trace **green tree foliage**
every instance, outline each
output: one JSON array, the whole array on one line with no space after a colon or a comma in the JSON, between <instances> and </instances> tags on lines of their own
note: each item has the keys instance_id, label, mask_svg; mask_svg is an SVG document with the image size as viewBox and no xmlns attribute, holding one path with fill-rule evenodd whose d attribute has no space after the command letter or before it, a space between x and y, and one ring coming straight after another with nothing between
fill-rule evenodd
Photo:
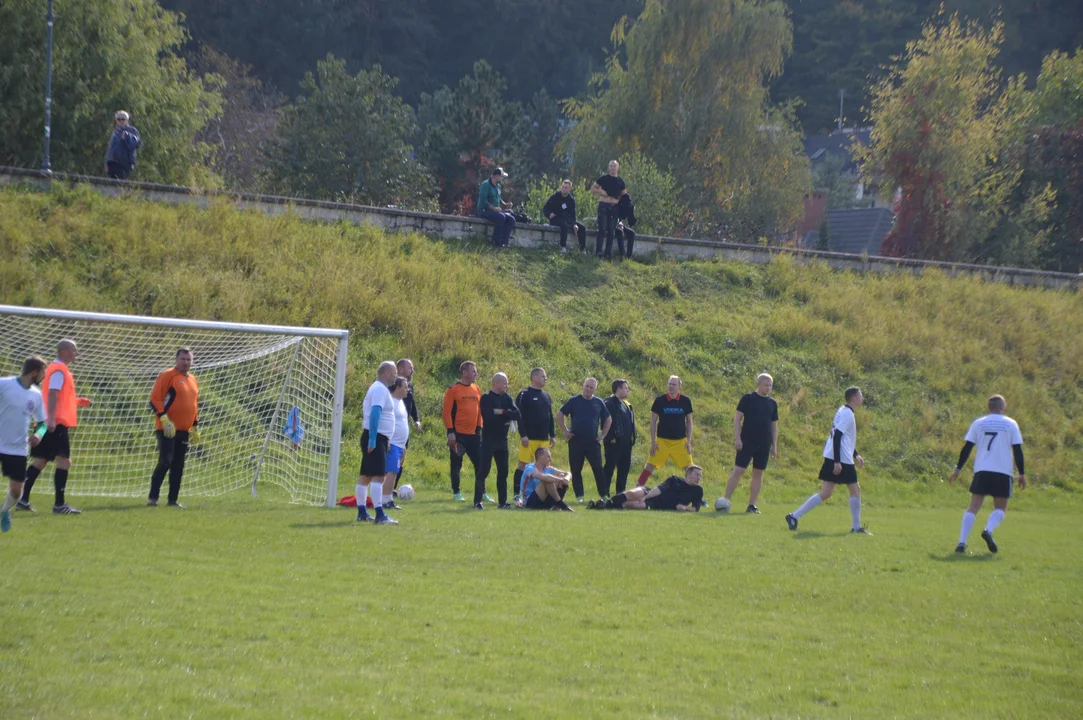
<instances>
[{"instance_id":1,"label":"green tree foliage","mask_svg":"<svg viewBox=\"0 0 1083 720\"><path fill-rule=\"evenodd\" d=\"M474 64L473 74L461 78L455 90L445 87L430 95L423 95L418 111L426 126L421 158L435 175L440 188L439 203L443 211L472 214L479 185L493 167L504 164L509 173L518 174L514 161L521 156L531 132L530 126L519 103L505 100L506 80L484 60Z\"/></svg>"},{"instance_id":2,"label":"green tree foliage","mask_svg":"<svg viewBox=\"0 0 1083 720\"><path fill-rule=\"evenodd\" d=\"M54 32L53 95L51 154L53 167L59 170L101 174L116 109L128 110L143 139L135 179L185 184L207 179L201 162L203 150L192 140L218 110L220 96L192 74L175 52L187 37L176 15L165 11L153 0L129 0L123 4L106 0L66 0L57 4ZM0 163L37 167L41 162L46 58L44 4L36 0L5 0L0 5L0 104Z\"/></svg>"},{"instance_id":3,"label":"green tree foliage","mask_svg":"<svg viewBox=\"0 0 1083 720\"><path fill-rule=\"evenodd\" d=\"M856 199L858 179L853 173L844 170L845 161L841 156L833 155L828 155L826 159L814 168L813 175L813 185L815 189L823 190L827 196L827 208L851 208L864 204Z\"/></svg>"},{"instance_id":4,"label":"green tree foliage","mask_svg":"<svg viewBox=\"0 0 1083 720\"><path fill-rule=\"evenodd\" d=\"M611 57L606 73L596 79L597 93L586 101L569 103L568 109L577 124L566 136L560 150L573 156L576 175L598 173L609 158L638 149L677 179L682 200L696 213L699 232L718 231L735 239L751 239L788 228L801 212L801 200L809 185L809 169L791 113L769 107L765 82L780 72L791 43L791 28L782 2L743 0L721 3L710 0L648 0L643 14L631 26L619 25L612 36L620 54Z\"/></svg>"},{"instance_id":5,"label":"green tree foliage","mask_svg":"<svg viewBox=\"0 0 1083 720\"><path fill-rule=\"evenodd\" d=\"M989 233L1012 185L1011 168L1000 167L996 162L1008 121L1005 102L999 101L1000 75L994 61L1001 36L1000 25L988 31L973 23L965 23L957 16L939 15L926 25L921 38L908 44L905 59L871 89L872 146L857 148L857 156L865 161L864 172L868 178L879 174L887 185L901 188L902 197L895 226L884 241L884 254L941 259L972 259L972 247Z\"/></svg>"},{"instance_id":6,"label":"green tree foliage","mask_svg":"<svg viewBox=\"0 0 1083 720\"><path fill-rule=\"evenodd\" d=\"M303 77L303 69L310 68L328 52L346 60L351 69L380 64L388 74L401 79L401 93L412 102L444 85L453 86L460 77L470 73L476 60L485 59L509 81L509 97L525 104L542 88L558 99L581 93L593 72L602 67L607 38L614 23L624 15L638 13L643 0L393 0L331 0L231 2L220 0L163 0L166 6L186 14L193 36L254 67L261 79L292 92Z\"/></svg>"},{"instance_id":7,"label":"green tree foliage","mask_svg":"<svg viewBox=\"0 0 1083 720\"><path fill-rule=\"evenodd\" d=\"M379 205L394 204L413 208L429 206L434 188L430 178L418 162L412 158L412 148L408 140L415 130L411 108L394 93L397 81L383 73L379 67L352 75L347 71L345 61L330 56L317 64L317 75L307 74L301 85L302 91L296 101L283 109L276 137L268 152L268 185L274 190L304 197Z\"/></svg>"}]
</instances>

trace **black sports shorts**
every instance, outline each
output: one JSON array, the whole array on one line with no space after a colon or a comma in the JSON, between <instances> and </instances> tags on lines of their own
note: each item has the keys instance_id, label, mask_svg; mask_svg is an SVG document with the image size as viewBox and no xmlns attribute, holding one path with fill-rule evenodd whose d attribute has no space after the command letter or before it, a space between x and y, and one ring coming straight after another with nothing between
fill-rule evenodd
<instances>
[{"instance_id":1,"label":"black sports shorts","mask_svg":"<svg viewBox=\"0 0 1083 720\"><path fill-rule=\"evenodd\" d=\"M541 510L548 509L555 506L555 501L551 498L541 499L536 491L533 491L526 500L524 506L526 509L537 510Z\"/></svg>"},{"instance_id":2,"label":"black sports shorts","mask_svg":"<svg viewBox=\"0 0 1083 720\"><path fill-rule=\"evenodd\" d=\"M768 465L770 454L770 446L759 448L751 448L745 444L742 449L736 453L735 466L741 468L747 468L751 460L753 469L765 470Z\"/></svg>"},{"instance_id":3,"label":"black sports shorts","mask_svg":"<svg viewBox=\"0 0 1083 720\"><path fill-rule=\"evenodd\" d=\"M361 444L363 455L360 471L360 475L366 477L383 477L386 473L386 458L389 448L389 437L378 433L374 450L368 451L369 437L369 432L366 428L361 435Z\"/></svg>"},{"instance_id":4,"label":"black sports shorts","mask_svg":"<svg viewBox=\"0 0 1083 720\"><path fill-rule=\"evenodd\" d=\"M24 455L18 455L0 454L0 474L16 482L23 482L25 478L27 463L27 457Z\"/></svg>"},{"instance_id":5,"label":"black sports shorts","mask_svg":"<svg viewBox=\"0 0 1083 720\"><path fill-rule=\"evenodd\" d=\"M987 471L975 472L970 488L970 492L977 495L990 496L997 498L1012 498L1013 486L1013 479L1011 475Z\"/></svg>"},{"instance_id":6,"label":"black sports shorts","mask_svg":"<svg viewBox=\"0 0 1083 720\"><path fill-rule=\"evenodd\" d=\"M855 465L842 463L842 472L838 475L833 475L834 465L834 460L825 457L819 475L819 479L823 481L839 484L856 484L858 481Z\"/></svg>"},{"instance_id":7,"label":"black sports shorts","mask_svg":"<svg viewBox=\"0 0 1083 720\"><path fill-rule=\"evenodd\" d=\"M31 448L30 457L51 461L58 457L71 458L69 428L58 424L52 432L47 432L36 447Z\"/></svg>"}]
</instances>

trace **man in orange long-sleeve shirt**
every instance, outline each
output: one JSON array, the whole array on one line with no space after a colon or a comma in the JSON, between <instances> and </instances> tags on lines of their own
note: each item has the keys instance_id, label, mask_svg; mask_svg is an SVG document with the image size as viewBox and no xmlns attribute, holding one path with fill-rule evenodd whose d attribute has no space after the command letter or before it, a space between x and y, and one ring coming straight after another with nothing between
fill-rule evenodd
<instances>
[{"instance_id":1,"label":"man in orange long-sleeve shirt","mask_svg":"<svg viewBox=\"0 0 1083 720\"><path fill-rule=\"evenodd\" d=\"M483 510L482 502L485 497L485 480L481 455L481 430L483 423L480 410L481 390L474 382L478 373L474 361L466 361L460 365L460 381L453 385L445 392L442 415L447 434L447 441L450 452L450 470L452 487L455 501L464 500L460 491L460 475L463 462L462 454L468 455L474 467L475 475L474 507Z\"/></svg>"},{"instance_id":2,"label":"man in orange long-sleeve shirt","mask_svg":"<svg viewBox=\"0 0 1083 720\"><path fill-rule=\"evenodd\" d=\"M183 508L178 499L189 443L199 443L198 418L198 401L199 387L196 377L189 372L193 361L192 351L187 348L180 348L175 355L175 366L161 373L158 377L151 392L150 403L156 415L156 433L159 456L158 463L152 475L147 506L157 506L161 487L167 472L169 476L168 507Z\"/></svg>"}]
</instances>

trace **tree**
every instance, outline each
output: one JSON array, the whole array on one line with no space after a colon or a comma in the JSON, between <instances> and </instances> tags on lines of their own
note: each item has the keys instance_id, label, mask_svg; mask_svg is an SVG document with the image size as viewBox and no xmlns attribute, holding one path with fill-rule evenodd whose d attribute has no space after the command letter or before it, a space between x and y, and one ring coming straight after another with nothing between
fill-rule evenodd
<instances>
[{"instance_id":1,"label":"tree","mask_svg":"<svg viewBox=\"0 0 1083 720\"><path fill-rule=\"evenodd\" d=\"M278 120L277 110L283 101L281 97L267 90L258 78L251 75L251 68L205 45L201 45L197 53L189 61L194 71L201 76L212 78L213 86L222 96L221 109L197 135L197 140L206 144L210 151L208 158L210 164L223 179L227 186L240 190L254 190L258 184L258 178L266 172L264 152L274 136Z\"/></svg>"},{"instance_id":2,"label":"tree","mask_svg":"<svg viewBox=\"0 0 1083 720\"><path fill-rule=\"evenodd\" d=\"M698 232L715 232L740 240L751 240L789 228L799 215L811 176L791 110L769 106L765 82L779 73L793 36L783 3L775 1L649 0L635 23L618 25L612 37L618 52L611 57L606 72L595 79L596 93L585 101L568 103L567 109L576 124L562 141L561 152L573 157L575 175L597 174L609 159L638 149L677 180L682 201L694 212Z\"/></svg>"},{"instance_id":3,"label":"tree","mask_svg":"<svg viewBox=\"0 0 1083 720\"><path fill-rule=\"evenodd\" d=\"M300 86L302 91L295 102L283 108L276 138L268 150L268 184L273 190L307 197L375 205L391 204L414 208L427 207L433 194L433 184L424 169L413 158L408 139L414 131L413 111L394 92L397 81L383 73L379 66L350 76L344 61L330 56L317 64L317 74L308 73Z\"/></svg>"},{"instance_id":4,"label":"tree","mask_svg":"<svg viewBox=\"0 0 1083 720\"><path fill-rule=\"evenodd\" d=\"M59 4L54 31L53 94L51 153L53 168L74 172L101 174L115 110L126 109L143 137L135 179L187 184L206 176L202 161L203 150L192 140L218 110L220 97L193 74L175 52L187 37L176 15L162 10L155 0L128 0L122 4L105 0L66 0ZM5 0L0 6L0 128L0 162L37 168L41 163L46 30L42 3L36 0Z\"/></svg>"},{"instance_id":5,"label":"tree","mask_svg":"<svg viewBox=\"0 0 1083 720\"><path fill-rule=\"evenodd\" d=\"M1000 24L987 31L975 23L964 24L957 15L940 14L924 26L921 39L908 43L904 59L870 89L872 121L871 146L857 148L857 157L864 161L863 171L867 178L881 173L883 184L902 188L896 223L883 243L884 254L935 259L973 259L972 250L995 226L1015 183L1014 169L997 162L1003 137L1010 125L1009 103L999 98L999 70L993 63L1001 37Z\"/></svg>"},{"instance_id":6,"label":"tree","mask_svg":"<svg viewBox=\"0 0 1083 720\"><path fill-rule=\"evenodd\" d=\"M421 158L435 176L440 188L439 202L442 211L472 214L479 184L488 170L503 163L512 174L517 173L513 160L520 156L529 135L529 124L519 103L504 101L505 81L485 60L474 64L473 74L463 77L454 91L444 87L432 95L423 94L418 115L424 119L426 131Z\"/></svg>"},{"instance_id":7,"label":"tree","mask_svg":"<svg viewBox=\"0 0 1083 720\"><path fill-rule=\"evenodd\" d=\"M864 204L856 198L858 181L855 175L844 170L845 161L842 157L834 155L828 155L815 169L813 173L813 185L815 189L823 190L826 194L827 200L826 206L830 208L853 208Z\"/></svg>"}]
</instances>

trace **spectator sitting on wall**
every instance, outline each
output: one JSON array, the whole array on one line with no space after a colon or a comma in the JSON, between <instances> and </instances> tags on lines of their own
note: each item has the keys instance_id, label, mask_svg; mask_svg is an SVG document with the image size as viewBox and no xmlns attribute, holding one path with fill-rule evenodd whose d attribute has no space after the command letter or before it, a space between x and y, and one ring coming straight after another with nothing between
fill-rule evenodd
<instances>
[{"instance_id":1,"label":"spectator sitting on wall","mask_svg":"<svg viewBox=\"0 0 1083 720\"><path fill-rule=\"evenodd\" d=\"M109 178L125 180L135 168L137 151L141 146L141 139L138 130L133 126L129 124L129 114L123 110L118 110L115 114L115 127L110 139L105 160L105 170Z\"/></svg>"},{"instance_id":2,"label":"spectator sitting on wall","mask_svg":"<svg viewBox=\"0 0 1083 720\"><path fill-rule=\"evenodd\" d=\"M493 169L488 180L481 183L479 191L479 198L477 206L477 216L495 223L491 242L494 247L504 247L508 245L510 236L515 227L515 220L512 214L506 211L511 208L512 204L502 201L501 190L501 183L508 176L500 166Z\"/></svg>"},{"instance_id":3,"label":"spectator sitting on wall","mask_svg":"<svg viewBox=\"0 0 1083 720\"><path fill-rule=\"evenodd\" d=\"M586 227L576 221L576 204L574 196L571 194L572 184L570 180L564 179L561 184L560 189L550 197L543 208L543 214L550 224L560 228L560 243L562 255L567 253L566 245L569 231L574 231L578 238L580 252L584 252L586 248Z\"/></svg>"}]
</instances>

